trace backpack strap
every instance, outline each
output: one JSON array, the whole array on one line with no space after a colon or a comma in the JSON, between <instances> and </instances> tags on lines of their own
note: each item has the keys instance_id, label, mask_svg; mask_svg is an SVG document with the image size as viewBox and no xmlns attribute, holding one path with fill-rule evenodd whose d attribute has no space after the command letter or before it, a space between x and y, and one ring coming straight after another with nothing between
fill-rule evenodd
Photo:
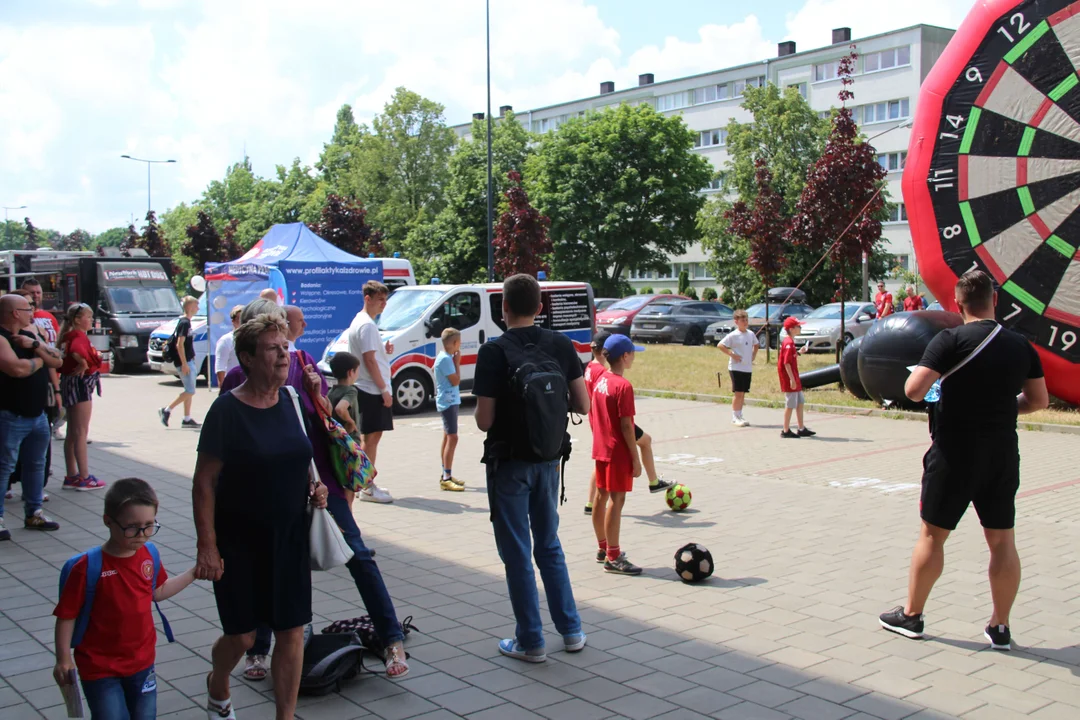
<instances>
[{"instance_id":1,"label":"backpack strap","mask_svg":"<svg viewBox=\"0 0 1080 720\"><path fill-rule=\"evenodd\" d=\"M96 591L96 586L102 571L102 551L100 546L95 546L82 555L72 559L77 561L79 557L86 556L86 573L84 599L75 624L71 642L71 648L78 646L82 641L88 626ZM66 576L62 571L61 585L67 580ZM70 568L65 564L65 570L70 572ZM74 562L69 561L73 567Z\"/></svg>"},{"instance_id":2,"label":"backpack strap","mask_svg":"<svg viewBox=\"0 0 1080 720\"><path fill-rule=\"evenodd\" d=\"M161 567L161 561L159 552L155 545L151 542L146 542L145 545L151 556L153 563L152 590L157 590L157 580ZM164 615L156 599L154 603L163 626L167 641L171 643L175 641L172 629L167 619Z\"/></svg>"}]
</instances>

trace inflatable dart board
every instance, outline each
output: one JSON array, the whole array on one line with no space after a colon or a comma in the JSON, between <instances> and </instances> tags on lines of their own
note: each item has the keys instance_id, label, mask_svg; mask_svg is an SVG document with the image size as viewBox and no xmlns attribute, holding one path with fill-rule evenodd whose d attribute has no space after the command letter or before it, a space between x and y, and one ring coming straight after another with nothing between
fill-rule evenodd
<instances>
[{"instance_id":1,"label":"inflatable dart board","mask_svg":"<svg viewBox=\"0 0 1080 720\"><path fill-rule=\"evenodd\" d=\"M1041 356L1050 393L1080 405L1080 101L1080 0L982 0L973 8L926 79L920 93L902 185L922 278L946 307L951 306L956 277L976 267L989 273L999 286L998 321L1030 338Z\"/></svg>"}]
</instances>

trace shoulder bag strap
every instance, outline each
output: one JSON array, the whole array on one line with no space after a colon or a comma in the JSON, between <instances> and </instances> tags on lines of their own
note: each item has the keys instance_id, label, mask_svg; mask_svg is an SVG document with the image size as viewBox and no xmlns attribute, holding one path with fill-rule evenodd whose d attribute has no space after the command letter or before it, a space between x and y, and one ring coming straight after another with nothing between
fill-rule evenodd
<instances>
[{"instance_id":1,"label":"shoulder bag strap","mask_svg":"<svg viewBox=\"0 0 1080 720\"><path fill-rule=\"evenodd\" d=\"M956 372L966 365L985 349L988 344L997 336L1002 329L1000 324L995 323L995 327L981 343L965 358L940 378L942 381Z\"/></svg>"},{"instance_id":2,"label":"shoulder bag strap","mask_svg":"<svg viewBox=\"0 0 1080 720\"><path fill-rule=\"evenodd\" d=\"M307 437L307 429L298 393L293 387L286 385L285 388L289 394L299 423L303 432ZM313 486L318 485L321 481L318 471L314 462L313 456L310 465L310 470Z\"/></svg>"}]
</instances>

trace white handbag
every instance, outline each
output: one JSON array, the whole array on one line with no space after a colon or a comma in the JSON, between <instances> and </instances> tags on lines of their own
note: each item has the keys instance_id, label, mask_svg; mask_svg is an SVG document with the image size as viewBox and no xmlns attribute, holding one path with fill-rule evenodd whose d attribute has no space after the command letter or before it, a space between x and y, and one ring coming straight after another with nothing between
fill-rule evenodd
<instances>
[{"instance_id":1,"label":"white handbag","mask_svg":"<svg viewBox=\"0 0 1080 720\"><path fill-rule=\"evenodd\" d=\"M353 557L354 552L345 540L340 529L326 508L316 508L309 504L309 548L311 569L320 571L329 570L346 564ZM294 388L285 386L291 397L298 420L303 431L307 433L299 398ZM322 483L313 460L310 465L311 475L317 485Z\"/></svg>"}]
</instances>

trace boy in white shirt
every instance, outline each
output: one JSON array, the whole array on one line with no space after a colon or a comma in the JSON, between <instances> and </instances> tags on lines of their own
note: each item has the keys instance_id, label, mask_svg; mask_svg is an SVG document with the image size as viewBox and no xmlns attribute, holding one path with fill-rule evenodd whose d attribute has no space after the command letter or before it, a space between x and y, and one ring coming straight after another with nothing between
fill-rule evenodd
<instances>
[{"instance_id":1,"label":"boy in white shirt","mask_svg":"<svg viewBox=\"0 0 1080 720\"><path fill-rule=\"evenodd\" d=\"M742 414L746 393L750 390L752 377L753 363L759 349L759 342L755 334L748 330L748 315L746 310L738 309L734 314L736 329L724 337L717 345L718 349L729 357L729 372L734 397L732 405L732 424L742 427L749 426Z\"/></svg>"}]
</instances>

